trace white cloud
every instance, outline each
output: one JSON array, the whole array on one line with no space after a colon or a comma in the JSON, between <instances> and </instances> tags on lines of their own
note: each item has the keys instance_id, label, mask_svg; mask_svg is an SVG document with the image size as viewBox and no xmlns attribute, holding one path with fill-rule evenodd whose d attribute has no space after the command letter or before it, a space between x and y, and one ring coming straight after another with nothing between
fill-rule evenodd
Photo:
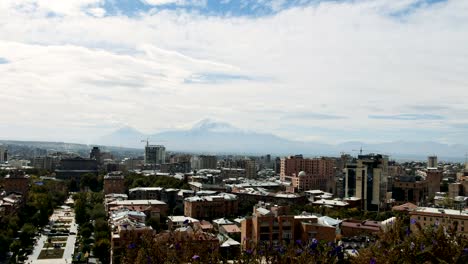
<instances>
[{"instance_id":1,"label":"white cloud","mask_svg":"<svg viewBox=\"0 0 468 264\"><path fill-rule=\"evenodd\" d=\"M140 0L144 3L149 4L147 5L158 6L172 4L174 4L178 6L205 6L207 2L206 0Z\"/></svg>"},{"instance_id":2,"label":"white cloud","mask_svg":"<svg viewBox=\"0 0 468 264\"><path fill-rule=\"evenodd\" d=\"M156 6L160 5L171 4L179 4L184 1L182 0L142 0L142 2L147 4Z\"/></svg>"},{"instance_id":3,"label":"white cloud","mask_svg":"<svg viewBox=\"0 0 468 264\"><path fill-rule=\"evenodd\" d=\"M270 16L257 18L237 17L216 17L182 11L156 11L136 17L114 16L97 17L84 15L82 11L97 8L100 1L75 1L67 7L50 5L25 11L25 7L0 4L0 56L9 62L0 64L0 99L8 109L17 109L17 116L1 116L0 122L14 122L31 128L40 127L45 123L57 125L71 138L79 138L83 133L79 128L103 125L91 130L100 135L118 124L127 123L141 130L150 131L181 126L207 116L225 120L239 127L252 128L294 138L319 138L331 141L341 140L337 136L315 132L310 126L344 131L340 137L346 136L346 131L404 129L408 128L447 131L447 126L455 122L468 123L467 107L462 99L468 97L468 55L465 45L468 41L468 2L455 0L433 5L423 5L408 12L403 12L421 1L399 0L332 2L325 2L302 8L292 8ZM410 108L418 105L448 106L430 112L447 118L443 120L423 120L417 121L368 119L368 115L424 114L431 110ZM212 73L222 76L246 76L250 77L214 83L186 81L195 76L208 76ZM279 118L286 113L314 113L318 116L332 115L348 117L340 120L297 118L289 120ZM50 17L38 10L55 10L65 16ZM290 126L303 127L292 131ZM17 131L11 131L9 135L13 137Z\"/></svg>"}]
</instances>

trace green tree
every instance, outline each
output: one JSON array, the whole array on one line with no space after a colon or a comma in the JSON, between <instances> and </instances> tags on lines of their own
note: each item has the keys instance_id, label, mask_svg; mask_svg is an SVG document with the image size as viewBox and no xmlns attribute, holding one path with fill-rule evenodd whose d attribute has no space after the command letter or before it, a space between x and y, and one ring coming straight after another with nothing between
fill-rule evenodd
<instances>
[{"instance_id":1,"label":"green tree","mask_svg":"<svg viewBox=\"0 0 468 264\"><path fill-rule=\"evenodd\" d=\"M102 263L106 264L110 262L110 243L109 239L105 238L98 240L95 244L93 248L93 252L95 256L99 258L99 259Z\"/></svg>"}]
</instances>

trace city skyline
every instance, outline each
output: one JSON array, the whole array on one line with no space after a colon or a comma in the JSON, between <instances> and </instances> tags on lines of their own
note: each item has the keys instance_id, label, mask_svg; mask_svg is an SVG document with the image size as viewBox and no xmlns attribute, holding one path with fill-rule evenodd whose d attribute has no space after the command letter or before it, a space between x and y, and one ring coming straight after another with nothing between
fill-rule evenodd
<instances>
[{"instance_id":1,"label":"city skyline","mask_svg":"<svg viewBox=\"0 0 468 264\"><path fill-rule=\"evenodd\" d=\"M337 143L349 141L386 142L402 140L413 141L432 141L452 144L463 143L468 129L468 109L463 99L468 95L465 87L468 82L465 44L468 40L467 1L392 0L360 1L203 1L161 0L127 1L94 0L78 1L51 1L33 0L22 2L6 0L0 6L0 71L0 100L6 114L0 117L1 139L58 140L88 144L98 137L128 126L148 134L160 131L189 129L200 120L212 118L242 129L275 135L293 140Z\"/></svg>"}]
</instances>

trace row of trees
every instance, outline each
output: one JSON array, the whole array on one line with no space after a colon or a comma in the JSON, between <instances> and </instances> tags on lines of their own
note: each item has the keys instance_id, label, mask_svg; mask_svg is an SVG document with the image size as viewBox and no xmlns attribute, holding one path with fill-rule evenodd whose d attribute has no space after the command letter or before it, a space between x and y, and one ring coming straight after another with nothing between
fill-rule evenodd
<instances>
[{"instance_id":1,"label":"row of trees","mask_svg":"<svg viewBox=\"0 0 468 264\"><path fill-rule=\"evenodd\" d=\"M103 263L110 263L110 230L107 222L107 218L105 209L103 202L104 197L102 193L92 192L84 192L82 193L78 193L74 195L75 205L75 219L80 228L79 229L79 242L80 244L79 251L83 253L89 252L92 250L93 254Z\"/></svg>"},{"instance_id":2,"label":"row of trees","mask_svg":"<svg viewBox=\"0 0 468 264\"><path fill-rule=\"evenodd\" d=\"M176 178L167 176L158 176L154 175L146 176L140 174L134 173L130 173L125 176L125 184L128 189L139 187L158 187L171 188L186 189L190 189L189 185L185 182Z\"/></svg>"},{"instance_id":3,"label":"row of trees","mask_svg":"<svg viewBox=\"0 0 468 264\"><path fill-rule=\"evenodd\" d=\"M37 184L35 182L39 180L36 176L32 176L31 181L32 185L28 193L25 197L24 204L16 211L10 214L4 215L0 218L0 224L2 227L0 230L0 257L4 257L10 250L14 255L18 255L23 250L31 249L34 241L34 237L38 229L42 227L48 223L49 216L53 213L54 208L59 205L63 204L68 194L66 183L53 181L44 181Z\"/></svg>"}]
</instances>

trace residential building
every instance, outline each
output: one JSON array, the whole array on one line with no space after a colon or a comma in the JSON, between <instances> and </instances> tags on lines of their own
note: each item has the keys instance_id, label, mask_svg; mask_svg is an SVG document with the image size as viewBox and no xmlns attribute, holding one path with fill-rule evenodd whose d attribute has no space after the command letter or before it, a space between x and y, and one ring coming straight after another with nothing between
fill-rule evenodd
<instances>
[{"instance_id":1,"label":"residential building","mask_svg":"<svg viewBox=\"0 0 468 264\"><path fill-rule=\"evenodd\" d=\"M437 156L433 155L434 156L428 156L427 167L428 168L437 168L438 166L438 160Z\"/></svg>"},{"instance_id":2,"label":"residential building","mask_svg":"<svg viewBox=\"0 0 468 264\"><path fill-rule=\"evenodd\" d=\"M167 221L169 230L173 230L195 224L200 222L199 220L191 217L183 216L168 216L168 220Z\"/></svg>"},{"instance_id":3,"label":"residential building","mask_svg":"<svg viewBox=\"0 0 468 264\"><path fill-rule=\"evenodd\" d=\"M306 159L301 155L297 155L284 158L281 159L281 168L280 177L281 181L291 182L290 192L302 192L307 190L316 189L332 192L334 188L335 166L335 160L330 158L320 158Z\"/></svg>"},{"instance_id":4,"label":"residential building","mask_svg":"<svg viewBox=\"0 0 468 264\"><path fill-rule=\"evenodd\" d=\"M216 169L217 167L217 157L213 155L200 155L196 156L192 156L190 159L191 166L193 170L210 169Z\"/></svg>"},{"instance_id":5,"label":"residential building","mask_svg":"<svg viewBox=\"0 0 468 264\"><path fill-rule=\"evenodd\" d=\"M124 177L121 172L111 172L113 173L108 173L104 178L104 184L103 182L104 188L104 194L119 193L125 193L126 189L125 185L125 181Z\"/></svg>"},{"instance_id":6,"label":"residential building","mask_svg":"<svg viewBox=\"0 0 468 264\"><path fill-rule=\"evenodd\" d=\"M269 192L263 189L246 188L236 189L238 188L232 190L232 193L238 197L240 204L245 203L257 203L261 201L274 204L281 205L304 205L309 201L305 195L294 193Z\"/></svg>"},{"instance_id":7,"label":"residential building","mask_svg":"<svg viewBox=\"0 0 468 264\"><path fill-rule=\"evenodd\" d=\"M341 234L342 236L347 237L357 236L365 234L369 235L374 234L374 235L378 234L381 230L381 224L379 221L365 220L364 221L358 220L345 220L340 223Z\"/></svg>"},{"instance_id":8,"label":"residential building","mask_svg":"<svg viewBox=\"0 0 468 264\"><path fill-rule=\"evenodd\" d=\"M236 195L224 193L220 193L219 195L209 196L197 196L186 198L184 201L184 215L195 218L203 219L210 219L227 216L232 216L237 214L238 210L238 204L239 202Z\"/></svg>"},{"instance_id":9,"label":"residential building","mask_svg":"<svg viewBox=\"0 0 468 264\"><path fill-rule=\"evenodd\" d=\"M37 169L39 169L51 171L55 170L56 166L57 166L58 162L57 158L50 156L41 156L37 157L34 157L32 160L32 164L30 165Z\"/></svg>"},{"instance_id":10,"label":"residential building","mask_svg":"<svg viewBox=\"0 0 468 264\"><path fill-rule=\"evenodd\" d=\"M249 179L253 179L257 178L257 165L255 160L249 159L247 160L245 160L245 177Z\"/></svg>"},{"instance_id":11,"label":"residential building","mask_svg":"<svg viewBox=\"0 0 468 264\"><path fill-rule=\"evenodd\" d=\"M126 158L122 160L121 164L124 165L125 169L128 170L136 170L141 169L144 164L144 159L142 158Z\"/></svg>"},{"instance_id":12,"label":"residential building","mask_svg":"<svg viewBox=\"0 0 468 264\"><path fill-rule=\"evenodd\" d=\"M30 187L29 180L29 175L25 175L23 172L19 171L11 171L10 174L6 175L3 181L3 183L4 189L7 195L11 193L15 193L20 194L24 196L26 196L28 191Z\"/></svg>"},{"instance_id":13,"label":"residential building","mask_svg":"<svg viewBox=\"0 0 468 264\"><path fill-rule=\"evenodd\" d=\"M111 212L109 218L109 222L111 229L111 258L113 263L116 263L117 257L123 253L130 243L136 241L145 234L149 233L153 233L153 229L145 224L146 215L142 212L125 209L122 209Z\"/></svg>"},{"instance_id":14,"label":"residential building","mask_svg":"<svg viewBox=\"0 0 468 264\"><path fill-rule=\"evenodd\" d=\"M129 189L129 199L133 200L137 200L152 199L161 200L161 192L162 192L164 188L162 187L137 187L135 188Z\"/></svg>"},{"instance_id":15,"label":"residential building","mask_svg":"<svg viewBox=\"0 0 468 264\"><path fill-rule=\"evenodd\" d=\"M336 228L323 222L319 222L318 217L311 215L301 215L295 216L289 214L289 207L285 206L278 206L265 203L259 203L253 207L253 215L241 222L241 227L242 247L245 249L254 248L258 243L263 242L271 244L278 244L291 241L300 240L306 243L312 239L330 241L334 241L336 232Z\"/></svg>"},{"instance_id":16,"label":"residential building","mask_svg":"<svg viewBox=\"0 0 468 264\"><path fill-rule=\"evenodd\" d=\"M442 209L427 207L419 207L409 212L411 220L411 230L415 233L418 229L415 223L419 223L422 228L429 226L435 226L440 225L451 229L456 232L468 237L468 210L461 209L463 210Z\"/></svg>"},{"instance_id":17,"label":"residential building","mask_svg":"<svg viewBox=\"0 0 468 264\"><path fill-rule=\"evenodd\" d=\"M167 216L168 208L167 203L157 200L116 200L111 202L107 203L107 210L110 212L118 210L125 208L132 211L144 212L146 216L154 218L158 220L163 216Z\"/></svg>"}]
</instances>

